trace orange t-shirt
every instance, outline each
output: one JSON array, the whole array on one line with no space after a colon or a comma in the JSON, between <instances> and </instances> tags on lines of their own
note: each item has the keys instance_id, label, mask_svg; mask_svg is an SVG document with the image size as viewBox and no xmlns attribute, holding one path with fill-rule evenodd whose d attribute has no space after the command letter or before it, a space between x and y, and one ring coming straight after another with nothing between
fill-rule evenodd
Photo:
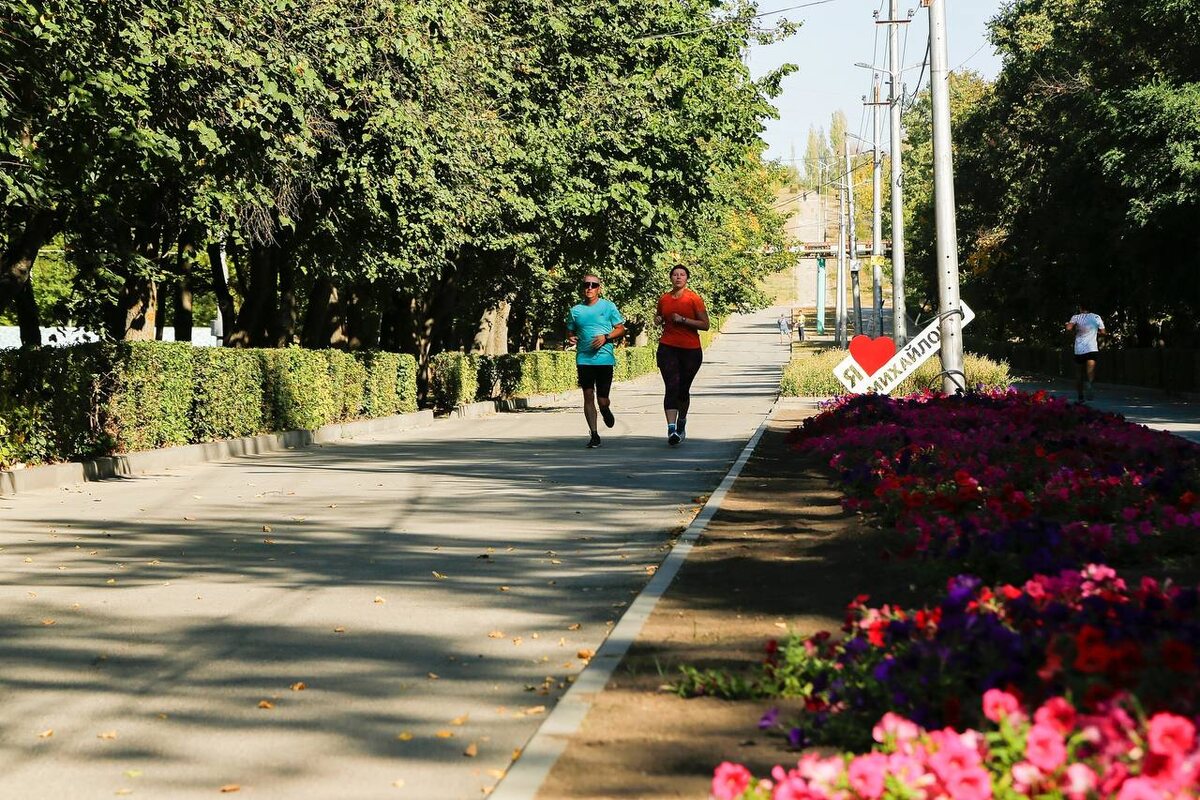
<instances>
[{"instance_id":1,"label":"orange t-shirt","mask_svg":"<svg viewBox=\"0 0 1200 800\"><path fill-rule=\"evenodd\" d=\"M700 335L695 328L672 322L671 315L677 313L686 318L695 320L700 318L705 309L704 301L697 293L685 288L679 298L675 298L671 292L664 294L658 301L657 312L664 320L664 329L659 341L664 344L685 349L701 349Z\"/></svg>"}]
</instances>

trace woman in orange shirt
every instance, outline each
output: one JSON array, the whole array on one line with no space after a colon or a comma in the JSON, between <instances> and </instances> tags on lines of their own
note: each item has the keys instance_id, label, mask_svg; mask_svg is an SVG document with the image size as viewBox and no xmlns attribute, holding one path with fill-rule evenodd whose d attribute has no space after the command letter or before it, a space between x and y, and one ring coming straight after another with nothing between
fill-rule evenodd
<instances>
[{"instance_id":1,"label":"woman in orange shirt","mask_svg":"<svg viewBox=\"0 0 1200 800\"><path fill-rule=\"evenodd\" d=\"M690 404L690 387L702 363L702 350L698 331L709 330L709 318L703 299L695 292L687 288L690 272L687 267L680 265L672 268L670 275L672 290L664 294L658 301L656 323L662 327L656 359L665 384L664 407L667 424L668 445L676 446L685 438L688 408Z\"/></svg>"}]
</instances>

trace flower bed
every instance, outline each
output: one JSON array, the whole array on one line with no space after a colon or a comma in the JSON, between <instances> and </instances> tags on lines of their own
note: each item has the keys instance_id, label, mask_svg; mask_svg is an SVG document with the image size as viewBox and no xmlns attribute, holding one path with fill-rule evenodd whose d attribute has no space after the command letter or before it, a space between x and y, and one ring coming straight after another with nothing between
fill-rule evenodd
<instances>
[{"instance_id":1,"label":"flower bed","mask_svg":"<svg viewBox=\"0 0 1200 800\"><path fill-rule=\"evenodd\" d=\"M1200 446L1171 435L1126 422L1121 418L1047 396L1010 391L956 398L928 395L901 400L866 395L835 402L832 408L806 422L794 435L795 448L827 457L843 483L846 509L863 512L899 534L894 554L943 559L990 580L1003 577L1020 579L1034 572L1053 572L1091 562L1142 563L1195 549L1195 536L1200 530Z\"/></svg>"},{"instance_id":2,"label":"flower bed","mask_svg":"<svg viewBox=\"0 0 1200 800\"><path fill-rule=\"evenodd\" d=\"M1062 697L1052 697L1030 715L1014 696L995 690L981 707L991 723L983 730L928 730L901 716L887 713L872 730L875 747L863 755L804 755L792 770L777 766L768 779L756 779L743 765L724 762L715 769L711 793L718 800L780 800L949 798L953 800L987 800L991 798L1040 798L1144 800L1197 797L1200 789L1200 759L1194 722L1176 714L1158 713L1146 718L1129 697L1116 697L1087 714Z\"/></svg>"}]
</instances>

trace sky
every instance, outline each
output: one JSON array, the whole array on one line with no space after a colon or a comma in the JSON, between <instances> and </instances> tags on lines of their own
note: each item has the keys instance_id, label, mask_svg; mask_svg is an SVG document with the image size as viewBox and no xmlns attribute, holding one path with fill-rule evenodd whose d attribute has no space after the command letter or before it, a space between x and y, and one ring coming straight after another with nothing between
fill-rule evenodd
<instances>
[{"instance_id":1,"label":"sky","mask_svg":"<svg viewBox=\"0 0 1200 800\"><path fill-rule=\"evenodd\" d=\"M803 25L795 35L775 44L753 46L749 55L751 71L757 77L789 61L800 68L783 80L783 93L774 101L781 119L767 121L764 137L769 146L766 157L786 161L792 158L791 148L794 144L796 158L802 158L810 125L828 129L831 116L838 108L846 112L850 132L871 137L871 121L860 101L871 89L871 71L853 66L857 62L887 67L886 26L874 24L873 12L882 9L880 19L887 17L888 0L831 0L823 4L787 12L780 16ZM991 79L999 72L999 60L986 36L986 22L997 13L1004 0L945 0L951 68L970 68ZM912 23L901 28L902 65L917 67L905 73L909 92L913 92L928 40L928 11L916 0L899 0L899 18L906 18L910 9L917 10ZM806 0L759 0L760 13L802 4ZM886 140L888 127L885 117L881 121L881 136ZM886 76L881 89L887 97ZM767 16L764 23L778 18Z\"/></svg>"}]
</instances>

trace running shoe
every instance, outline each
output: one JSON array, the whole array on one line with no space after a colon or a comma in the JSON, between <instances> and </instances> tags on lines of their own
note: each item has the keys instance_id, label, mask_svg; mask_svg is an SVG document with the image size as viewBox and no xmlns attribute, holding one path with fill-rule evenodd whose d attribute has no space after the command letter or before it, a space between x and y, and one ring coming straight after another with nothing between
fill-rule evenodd
<instances>
[{"instance_id":1,"label":"running shoe","mask_svg":"<svg viewBox=\"0 0 1200 800\"><path fill-rule=\"evenodd\" d=\"M681 440L686 439L686 417L680 417L677 421L676 426L676 430Z\"/></svg>"},{"instance_id":2,"label":"running shoe","mask_svg":"<svg viewBox=\"0 0 1200 800\"><path fill-rule=\"evenodd\" d=\"M601 415L605 424L608 428L612 428L615 423L615 418L613 413L609 407L605 406L599 409Z\"/></svg>"},{"instance_id":3,"label":"running shoe","mask_svg":"<svg viewBox=\"0 0 1200 800\"><path fill-rule=\"evenodd\" d=\"M588 448L597 448L601 446L601 440L597 432L592 432L589 441L587 445Z\"/></svg>"},{"instance_id":4,"label":"running shoe","mask_svg":"<svg viewBox=\"0 0 1200 800\"><path fill-rule=\"evenodd\" d=\"M668 444L671 446L676 446L680 444L682 440L682 438L678 432L679 431L672 431L667 438Z\"/></svg>"}]
</instances>

